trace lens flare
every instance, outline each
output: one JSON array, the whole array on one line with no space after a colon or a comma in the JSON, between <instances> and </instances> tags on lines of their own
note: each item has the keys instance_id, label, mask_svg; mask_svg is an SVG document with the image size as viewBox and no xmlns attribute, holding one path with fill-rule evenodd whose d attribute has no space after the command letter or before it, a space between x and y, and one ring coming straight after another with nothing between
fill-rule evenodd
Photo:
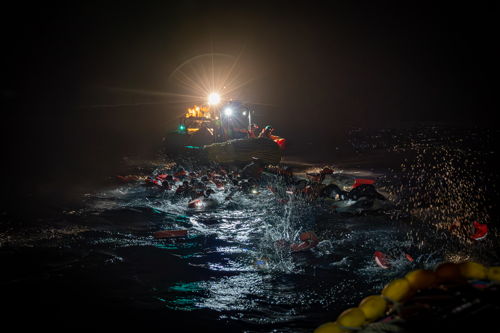
<instances>
[{"instance_id":1,"label":"lens flare","mask_svg":"<svg viewBox=\"0 0 500 333\"><path fill-rule=\"evenodd\" d=\"M208 104L211 105L216 105L220 103L221 99L220 95L218 93L214 92L208 96Z\"/></svg>"}]
</instances>

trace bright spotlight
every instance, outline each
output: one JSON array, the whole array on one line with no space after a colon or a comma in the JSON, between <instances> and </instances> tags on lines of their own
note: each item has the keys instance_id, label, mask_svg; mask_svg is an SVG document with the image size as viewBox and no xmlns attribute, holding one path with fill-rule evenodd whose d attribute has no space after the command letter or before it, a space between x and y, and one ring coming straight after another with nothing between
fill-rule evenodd
<instances>
[{"instance_id":1,"label":"bright spotlight","mask_svg":"<svg viewBox=\"0 0 500 333\"><path fill-rule=\"evenodd\" d=\"M231 116L233 111L230 107L226 107L228 108L225 108L224 113L226 116Z\"/></svg>"},{"instance_id":2,"label":"bright spotlight","mask_svg":"<svg viewBox=\"0 0 500 333\"><path fill-rule=\"evenodd\" d=\"M246 111L244 111L242 112L243 116L246 116Z\"/></svg>"},{"instance_id":3,"label":"bright spotlight","mask_svg":"<svg viewBox=\"0 0 500 333\"><path fill-rule=\"evenodd\" d=\"M221 100L221 98L219 94L214 92L215 93L211 93L208 97L208 102L210 105L214 105L218 104Z\"/></svg>"}]
</instances>

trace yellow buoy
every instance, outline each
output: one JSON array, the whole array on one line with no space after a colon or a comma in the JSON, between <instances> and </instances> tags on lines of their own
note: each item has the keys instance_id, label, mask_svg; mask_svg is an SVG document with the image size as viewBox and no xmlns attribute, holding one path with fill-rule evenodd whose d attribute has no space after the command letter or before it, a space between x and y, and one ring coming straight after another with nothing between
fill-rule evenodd
<instances>
[{"instance_id":1,"label":"yellow buoy","mask_svg":"<svg viewBox=\"0 0 500 333\"><path fill-rule=\"evenodd\" d=\"M449 262L445 263L443 263L439 265L438 266L435 270L435 272L437 276L440 281L454 281L462 279L462 276L460 270L460 266L457 264Z\"/></svg>"},{"instance_id":2,"label":"yellow buoy","mask_svg":"<svg viewBox=\"0 0 500 333\"><path fill-rule=\"evenodd\" d=\"M481 264L474 262L467 262L460 264L460 271L462 275L463 276L468 279L482 279L486 278L487 273L487 269Z\"/></svg>"},{"instance_id":3,"label":"yellow buoy","mask_svg":"<svg viewBox=\"0 0 500 333\"><path fill-rule=\"evenodd\" d=\"M487 273L487 277L489 280L496 281L500 281L500 268L499 266L496 266L488 268Z\"/></svg>"},{"instance_id":4,"label":"yellow buoy","mask_svg":"<svg viewBox=\"0 0 500 333\"><path fill-rule=\"evenodd\" d=\"M351 327L353 328L362 326L365 322L366 318L362 310L358 308L350 308L341 313L337 319L337 323L341 326L346 327Z\"/></svg>"},{"instance_id":5,"label":"yellow buoy","mask_svg":"<svg viewBox=\"0 0 500 333\"><path fill-rule=\"evenodd\" d=\"M344 329L336 322L328 322L321 325L314 330L314 333L344 333L349 331Z\"/></svg>"},{"instance_id":6,"label":"yellow buoy","mask_svg":"<svg viewBox=\"0 0 500 333\"><path fill-rule=\"evenodd\" d=\"M405 277L408 281L412 289L417 290L427 288L431 286L436 282L437 278L434 272L429 270L422 269L418 269L408 273Z\"/></svg>"},{"instance_id":7,"label":"yellow buoy","mask_svg":"<svg viewBox=\"0 0 500 333\"><path fill-rule=\"evenodd\" d=\"M378 295L372 295L365 298L360 302L359 307L364 314L366 318L371 321L379 318L384 315L385 311L387 307L387 302L382 296Z\"/></svg>"},{"instance_id":8,"label":"yellow buoy","mask_svg":"<svg viewBox=\"0 0 500 333\"><path fill-rule=\"evenodd\" d=\"M400 278L402 279L397 279L392 281L386 285L382 291L382 295L393 301L398 302L407 296L410 292L410 286L409 281L404 278Z\"/></svg>"}]
</instances>

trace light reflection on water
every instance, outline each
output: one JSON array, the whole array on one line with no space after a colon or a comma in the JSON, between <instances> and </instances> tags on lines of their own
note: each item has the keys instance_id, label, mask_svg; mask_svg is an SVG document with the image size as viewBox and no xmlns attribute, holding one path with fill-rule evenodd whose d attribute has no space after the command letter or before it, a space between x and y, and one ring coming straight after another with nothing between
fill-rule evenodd
<instances>
[{"instance_id":1,"label":"light reflection on water","mask_svg":"<svg viewBox=\"0 0 500 333\"><path fill-rule=\"evenodd\" d=\"M160 200L149 192L127 189L101 194L95 198L97 204L88 209L103 213L102 197L109 201L117 193L119 200L116 204L130 212L143 213L145 219L155 219L156 229L189 229L189 235L186 239L166 240L153 239L150 232L143 232L141 236L132 234L122 234L100 240L101 244L106 242L118 247L139 246L145 248L152 247L166 251L165 255L182 259L183 265L203 270L202 277L190 276L182 281L177 281L168 286L158 286L153 296L168 308L180 311L213 310L230 319L257 324L280 324L291 323L314 315L315 309L335 309L362 296L368 288L352 291L352 284L359 284L358 277L363 276L366 284L373 283L376 287L411 265L401 262L401 270L381 272L371 259L373 249L377 249L381 241L394 238L394 231L405 236L384 219L378 219L379 226L372 231L370 219L341 219L330 226L333 231L340 225L342 233L326 238L320 234L321 243L315 249L307 253L292 254L287 247L279 246L279 241L296 242L299 234L314 225L315 216L313 209L319 209L291 196L286 204L277 201L271 192L262 187L258 196L235 195L233 205L223 201L224 193L217 193L216 197L221 204L218 208L204 211L187 209L187 199L175 200L162 196ZM375 280L369 276L378 276Z\"/></svg>"},{"instance_id":2,"label":"light reflection on water","mask_svg":"<svg viewBox=\"0 0 500 333\"><path fill-rule=\"evenodd\" d=\"M312 322L303 326L314 327L327 318L327 313L337 314L341 310L355 305L365 296L379 291L387 281L400 276L414 268L432 268L445 258L463 258L463 251L448 245L457 241L450 238L436 242L437 235L417 227L398 215L365 215L357 216L326 213L321 208L290 196L286 204L280 203L270 191L263 187L258 195L236 194L230 202L224 200L227 193L217 190L214 196L220 205L214 209L196 210L187 208L188 199L174 199L172 195L135 185L129 185L97 194L90 199L86 214L101 215L115 211L125 214L138 214L142 219L142 228L132 233L112 231L101 239L93 240L94 244L122 247L137 247L161 250L166 262L171 256L181 260L172 270L184 271L190 268L198 270L166 285L159 281L154 284L154 297L168 308L183 311L195 311L199 309L208 309L218 312L218 317L258 324L290 324L308 318ZM280 241L295 242L300 233L312 229L316 231L321 241L316 248L308 252L292 254L287 248L279 245ZM403 252L410 251L415 261L411 263L402 256L395 260L391 269L385 270L377 266L373 260L374 250ZM189 235L185 240L157 240L151 236L153 232L161 229L189 229ZM452 179L454 170L446 163L443 170L432 169L434 176L425 178L435 181L435 173L446 172L446 179ZM450 196L462 191L461 184L471 185L465 179L454 183ZM421 157L418 173L405 176L422 178L427 166ZM396 198L400 193L393 186L386 186ZM437 217L447 212L448 206L431 215ZM440 187L441 204L446 202L446 195ZM479 207L481 202L476 202L468 207ZM462 155L453 155L455 159ZM393 175L385 175L386 179Z\"/></svg>"}]
</instances>

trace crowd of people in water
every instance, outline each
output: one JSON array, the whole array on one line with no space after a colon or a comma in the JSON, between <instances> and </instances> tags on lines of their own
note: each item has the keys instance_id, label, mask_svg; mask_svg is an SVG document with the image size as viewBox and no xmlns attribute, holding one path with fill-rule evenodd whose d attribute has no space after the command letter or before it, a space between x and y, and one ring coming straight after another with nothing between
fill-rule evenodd
<instances>
[{"instance_id":1,"label":"crowd of people in water","mask_svg":"<svg viewBox=\"0 0 500 333\"><path fill-rule=\"evenodd\" d=\"M144 184L160 191L167 192L172 200L188 198L187 209L204 210L213 209L225 204L230 205L236 194L252 196L258 195L264 191L269 191L274 194L278 203L285 204L293 199L321 205L325 208L338 212L359 213L369 210L374 206L375 201L387 202L386 198L377 191L373 184L373 180L360 180L353 177L346 182L345 174L340 179L335 175L343 175L327 165L318 172L306 174L295 172L291 166L283 165L268 165L261 160L254 158L253 161L243 166L214 164L202 166L195 163L196 167L185 168L179 164L162 170L158 170L144 180ZM276 245L285 248L289 248L291 252L306 251L318 245L319 239L314 231L309 230L301 233L297 242L279 241ZM154 236L158 238L178 237L177 232L184 232L181 236L185 234L185 230L175 230L175 235L169 230L159 232ZM351 209L341 211L337 209L343 202ZM122 177L122 181L139 180ZM189 165L194 163L185 163Z\"/></svg>"},{"instance_id":2,"label":"crowd of people in water","mask_svg":"<svg viewBox=\"0 0 500 333\"><path fill-rule=\"evenodd\" d=\"M325 166L319 172L315 173L297 175L291 166L283 165L276 166L268 165L256 158L251 162L241 167L233 165L210 165L193 167L188 169L178 164L163 170L156 171L144 180L144 184L171 193L174 197L190 199L189 208L195 207L194 202L207 199L214 200L213 193L223 193L226 201L231 200L236 193L255 195L264 190L268 190L274 193L279 201L286 202L292 196L307 201L314 201L323 199L330 203L341 202L348 202L352 204L357 204L358 211L372 206L374 200L385 201L385 197L377 191L373 184L374 180L360 180L352 177L350 186L345 186L345 181L341 183L337 182L335 177L338 173L331 167ZM125 182L138 179L133 176L118 177Z\"/></svg>"}]
</instances>

